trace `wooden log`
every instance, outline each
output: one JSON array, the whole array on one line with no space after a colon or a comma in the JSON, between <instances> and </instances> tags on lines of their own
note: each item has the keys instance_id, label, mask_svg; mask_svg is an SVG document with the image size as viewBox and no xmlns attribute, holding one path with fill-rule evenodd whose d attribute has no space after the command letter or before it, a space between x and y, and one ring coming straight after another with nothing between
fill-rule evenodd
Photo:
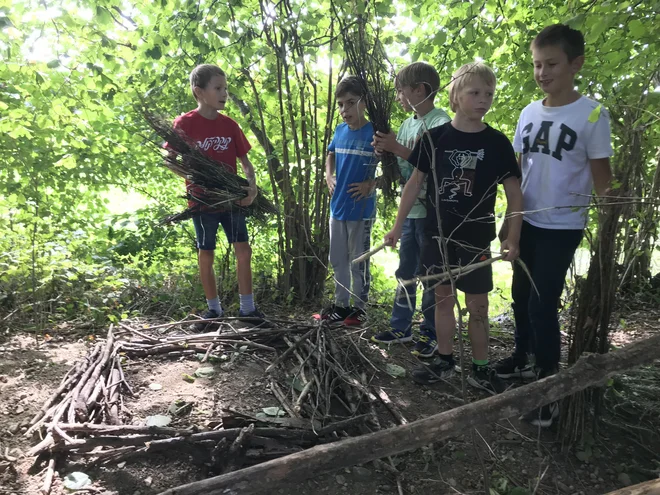
<instances>
[{"instance_id":1,"label":"wooden log","mask_svg":"<svg viewBox=\"0 0 660 495\"><path fill-rule=\"evenodd\" d=\"M158 343L160 341L159 340L143 333L121 322L118 323L120 327L126 330L130 333L137 335L142 338L150 342L154 343Z\"/></svg>"},{"instance_id":2,"label":"wooden log","mask_svg":"<svg viewBox=\"0 0 660 495\"><path fill-rule=\"evenodd\" d=\"M283 408L291 417L300 419L301 418L300 414L296 412L282 391L277 383L272 379L270 383L273 394L278 400L281 404Z\"/></svg>"},{"instance_id":3,"label":"wooden log","mask_svg":"<svg viewBox=\"0 0 660 495\"><path fill-rule=\"evenodd\" d=\"M114 347L114 341L113 326L111 325L108 331L106 342L101 355L94 367L91 374L80 390L78 396L73 398L71 407L75 408L75 413L80 419L84 421L88 419L89 409L87 405L87 401L92 392L95 387L112 355Z\"/></svg>"},{"instance_id":4,"label":"wooden log","mask_svg":"<svg viewBox=\"0 0 660 495\"><path fill-rule=\"evenodd\" d=\"M336 422L332 423L317 430L316 433L320 436L326 435L335 431L339 431L347 429L354 426L362 424L370 418L371 414L365 414L363 415L357 416Z\"/></svg>"},{"instance_id":5,"label":"wooden log","mask_svg":"<svg viewBox=\"0 0 660 495\"><path fill-rule=\"evenodd\" d=\"M660 478L652 480L643 483L627 487L610 492L605 495L656 495L660 494Z\"/></svg>"},{"instance_id":6,"label":"wooden log","mask_svg":"<svg viewBox=\"0 0 660 495\"><path fill-rule=\"evenodd\" d=\"M207 350L204 347L190 346L184 344L166 343L168 344L157 345L147 348L132 349L126 348L121 349L125 351L127 356L132 357L142 357L173 352L203 353Z\"/></svg>"},{"instance_id":7,"label":"wooden log","mask_svg":"<svg viewBox=\"0 0 660 495\"><path fill-rule=\"evenodd\" d=\"M102 347L98 342L94 348L91 354L95 358L90 361L90 364L80 378L73 389L72 394L72 403L74 403L78 398L80 391L87 380L93 371L96 364L100 358ZM73 405L70 405L67 420L71 423L75 422L75 410Z\"/></svg>"},{"instance_id":8,"label":"wooden log","mask_svg":"<svg viewBox=\"0 0 660 495\"><path fill-rule=\"evenodd\" d=\"M31 426L36 424L39 420L43 418L66 390L86 371L90 364L95 358L94 352L93 352L71 368L75 370L73 373L68 373L66 378L60 385L57 390L53 393L49 399L35 415L30 422ZM35 429L30 428L25 434L25 436L30 436Z\"/></svg>"},{"instance_id":9,"label":"wooden log","mask_svg":"<svg viewBox=\"0 0 660 495\"><path fill-rule=\"evenodd\" d=\"M46 473L42 487L40 491L41 495L48 495L50 492L54 475L55 461L55 457L51 454L47 467Z\"/></svg>"},{"instance_id":10,"label":"wooden log","mask_svg":"<svg viewBox=\"0 0 660 495\"><path fill-rule=\"evenodd\" d=\"M86 433L94 435L115 435L119 436L131 434L148 434L159 435L182 436L189 436L197 431L194 429L180 429L169 427L143 426L125 425L112 426L102 424L80 423L74 423L72 424L60 424L58 425L61 430L67 432Z\"/></svg>"},{"instance_id":11,"label":"wooden log","mask_svg":"<svg viewBox=\"0 0 660 495\"><path fill-rule=\"evenodd\" d=\"M602 382L612 375L653 361L660 354L660 334L648 339L638 341L622 349L606 354L593 354L581 357L574 366L555 375L480 401L475 402L407 424L330 444L319 445L305 451L220 476L199 481L166 490L160 495L205 495L222 494L243 495L267 492L272 493L279 489L283 483L300 481L358 464L416 449L428 444L447 439L478 425L483 425L522 414Z\"/></svg>"},{"instance_id":12,"label":"wooden log","mask_svg":"<svg viewBox=\"0 0 660 495\"><path fill-rule=\"evenodd\" d=\"M110 424L115 425L121 424L119 417L118 411L119 393L121 381L119 370L115 368L111 370L110 377L109 381L113 384L116 384L109 392L108 416Z\"/></svg>"},{"instance_id":13,"label":"wooden log","mask_svg":"<svg viewBox=\"0 0 660 495\"><path fill-rule=\"evenodd\" d=\"M240 469L245 459L245 455L250 442L250 440L254 432L254 424L250 424L248 427L243 428L228 450L227 455L228 461L222 471L223 474Z\"/></svg>"},{"instance_id":14,"label":"wooden log","mask_svg":"<svg viewBox=\"0 0 660 495\"><path fill-rule=\"evenodd\" d=\"M375 391L375 393L398 423L401 425L410 423L403 415L389 397L387 393L379 386Z\"/></svg>"},{"instance_id":15,"label":"wooden log","mask_svg":"<svg viewBox=\"0 0 660 495\"><path fill-rule=\"evenodd\" d=\"M301 418L296 418L264 417L258 418L255 416L238 411L230 408L225 408L219 422L211 420L206 426L213 428L213 423L222 424L224 429L239 427L244 427L251 423L263 423L286 428L302 429L307 430L317 430L322 427L320 421Z\"/></svg>"}]
</instances>

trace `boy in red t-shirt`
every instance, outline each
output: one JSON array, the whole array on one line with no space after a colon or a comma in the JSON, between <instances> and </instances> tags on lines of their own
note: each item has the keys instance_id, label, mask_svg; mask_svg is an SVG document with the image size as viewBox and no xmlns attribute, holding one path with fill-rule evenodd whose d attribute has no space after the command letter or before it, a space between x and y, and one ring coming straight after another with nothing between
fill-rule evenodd
<instances>
[{"instance_id":1,"label":"boy in red t-shirt","mask_svg":"<svg viewBox=\"0 0 660 495\"><path fill-rule=\"evenodd\" d=\"M240 206L249 206L257 196L257 190L254 168L247 155L251 147L240 127L235 121L219 112L224 109L228 96L226 74L216 65L204 64L194 68L190 76L191 89L199 107L174 119L174 127L192 144L211 158L226 165L232 173L237 173L237 158L249 183L247 197L235 202ZM228 242L234 246L237 262L237 273L240 301L239 316L265 318L264 314L255 306L252 287L251 257L252 253L248 238L245 214L230 207L214 208L202 204L200 213L193 217L197 241L200 277L208 305L208 311L202 316L206 319L221 317L223 312L218 295L213 265L217 229L222 224ZM206 192L200 186L187 182L186 186L189 196L203 198ZM201 322L192 327L198 331L205 330L206 323ZM188 205L193 206L201 204L191 200Z\"/></svg>"}]
</instances>

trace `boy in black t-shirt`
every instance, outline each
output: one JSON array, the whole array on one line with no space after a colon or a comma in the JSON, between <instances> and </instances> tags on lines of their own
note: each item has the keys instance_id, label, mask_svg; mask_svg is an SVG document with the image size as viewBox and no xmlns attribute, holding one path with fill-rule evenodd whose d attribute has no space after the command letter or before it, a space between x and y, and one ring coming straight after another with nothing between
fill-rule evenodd
<instances>
[{"instance_id":1,"label":"boy in black t-shirt","mask_svg":"<svg viewBox=\"0 0 660 495\"><path fill-rule=\"evenodd\" d=\"M403 224L425 180L427 184L427 211L426 235L421 254L421 274L441 274L449 268L464 267L490 258L490 243L495 237L494 210L498 184L503 184L510 212L522 212L522 195L519 182L520 174L512 146L507 137L481 121L492 103L496 79L491 69L480 62L463 65L454 75L449 90L451 109L456 112L454 119L424 135L406 160L416 166L403 191L395 225L385 236L385 243L395 246L400 237ZM469 313L468 332L472 346L473 372L467 382L494 395L507 388L488 363L488 292L493 289L492 266L488 265L461 276L456 281L456 287L465 293L467 309ZM413 370L412 375L416 383L429 384L452 375L454 369L453 342L456 326L454 313L455 299L450 282L446 281L435 286L438 354L429 365ZM505 260L512 261L519 256L518 246L522 216L511 215L509 235L502 245ZM446 240L446 259L444 250Z\"/></svg>"}]
</instances>

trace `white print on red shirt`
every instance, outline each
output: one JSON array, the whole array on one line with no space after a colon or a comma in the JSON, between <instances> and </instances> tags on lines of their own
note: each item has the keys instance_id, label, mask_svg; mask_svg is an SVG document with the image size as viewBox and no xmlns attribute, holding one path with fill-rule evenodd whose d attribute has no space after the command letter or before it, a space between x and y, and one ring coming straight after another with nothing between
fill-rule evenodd
<instances>
[{"instance_id":1,"label":"white print on red shirt","mask_svg":"<svg viewBox=\"0 0 660 495\"><path fill-rule=\"evenodd\" d=\"M197 141L198 148L204 151L208 151L211 147L215 151L223 151L227 150L232 141L232 137L206 137L203 142L201 141Z\"/></svg>"}]
</instances>

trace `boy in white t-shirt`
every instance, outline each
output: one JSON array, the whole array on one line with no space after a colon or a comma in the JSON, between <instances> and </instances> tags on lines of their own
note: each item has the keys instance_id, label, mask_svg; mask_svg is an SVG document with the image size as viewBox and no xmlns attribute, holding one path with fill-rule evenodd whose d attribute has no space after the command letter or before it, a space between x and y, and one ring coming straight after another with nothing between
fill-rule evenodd
<instances>
[{"instance_id":1,"label":"boy in white t-shirt","mask_svg":"<svg viewBox=\"0 0 660 495\"><path fill-rule=\"evenodd\" d=\"M612 154L609 114L599 103L579 94L574 87L574 79L584 62L584 38L581 32L560 23L543 28L531 44L535 80L545 94L545 98L528 105L521 113L513 143L521 165L524 218L520 241L520 258L527 266L539 294L532 289L529 278L518 264L514 264L512 290L513 306L516 325L514 354L497 363L495 368L500 378L548 376L557 372L560 359L560 332L558 318L558 301L562 292L567 271L582 237L587 220L587 208L593 188L598 196L607 194L612 178L609 158ZM533 425L548 427L560 411L556 402L529 413L526 417ZM535 369L528 364L527 353L535 355Z\"/></svg>"}]
</instances>

